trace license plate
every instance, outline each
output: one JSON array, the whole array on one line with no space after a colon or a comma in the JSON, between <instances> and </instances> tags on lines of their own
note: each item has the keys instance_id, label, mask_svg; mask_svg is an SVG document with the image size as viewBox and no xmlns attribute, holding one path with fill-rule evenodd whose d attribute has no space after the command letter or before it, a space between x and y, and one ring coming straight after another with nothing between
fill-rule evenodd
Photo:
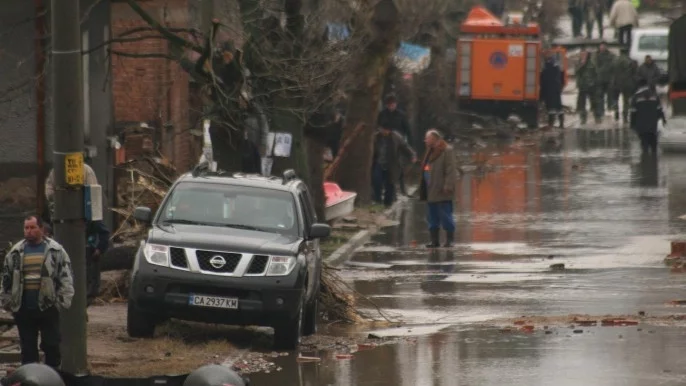
<instances>
[{"instance_id":1,"label":"license plate","mask_svg":"<svg viewBox=\"0 0 686 386\"><path fill-rule=\"evenodd\" d=\"M207 307L229 309L238 309L238 299L234 298L230 298L211 296L190 294L189 299L189 305L192 306Z\"/></svg>"}]
</instances>

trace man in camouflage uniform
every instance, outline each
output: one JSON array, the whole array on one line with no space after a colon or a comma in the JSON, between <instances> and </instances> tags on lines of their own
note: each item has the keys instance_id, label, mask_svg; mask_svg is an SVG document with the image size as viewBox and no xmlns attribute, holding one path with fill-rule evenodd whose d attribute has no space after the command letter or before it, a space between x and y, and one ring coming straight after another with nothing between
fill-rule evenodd
<instances>
[{"instance_id":1,"label":"man in camouflage uniform","mask_svg":"<svg viewBox=\"0 0 686 386\"><path fill-rule=\"evenodd\" d=\"M619 97L621 94L622 104L622 121L625 125L628 120L628 113L630 100L636 89L636 84L638 76L638 63L629 57L627 48L622 48L620 56L615 61L611 89L613 94L614 108L614 116L616 121L619 121Z\"/></svg>"},{"instance_id":2,"label":"man in camouflage uniform","mask_svg":"<svg viewBox=\"0 0 686 386\"><path fill-rule=\"evenodd\" d=\"M580 115L581 125L586 124L587 118L586 105L587 100L589 101L597 123L602 118L598 113L598 109L595 102L597 98L594 97L596 92L597 84L597 73L594 61L590 59L589 53L584 49L582 49L579 61L576 66L575 71L576 84L578 89L577 102L577 111Z\"/></svg>"},{"instance_id":3,"label":"man in camouflage uniform","mask_svg":"<svg viewBox=\"0 0 686 386\"><path fill-rule=\"evenodd\" d=\"M598 83L597 84L597 91L596 98L597 108L601 117L604 115L605 109L611 110L614 106L610 84L613 77L613 73L615 64L616 56L608 50L605 43L601 43L598 51L594 56L594 61L596 66Z\"/></svg>"}]
</instances>

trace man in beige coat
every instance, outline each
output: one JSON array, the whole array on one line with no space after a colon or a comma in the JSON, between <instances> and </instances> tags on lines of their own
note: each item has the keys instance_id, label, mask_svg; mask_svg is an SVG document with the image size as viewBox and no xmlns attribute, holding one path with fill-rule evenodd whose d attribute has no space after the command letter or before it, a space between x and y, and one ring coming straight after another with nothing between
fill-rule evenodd
<instances>
[{"instance_id":1,"label":"man in beige coat","mask_svg":"<svg viewBox=\"0 0 686 386\"><path fill-rule=\"evenodd\" d=\"M610 25L616 29L617 29L619 43L628 48L631 46L632 30L634 27L638 27L639 21L639 17L637 12L630 0L616 0L611 9L610 14Z\"/></svg>"},{"instance_id":2,"label":"man in beige coat","mask_svg":"<svg viewBox=\"0 0 686 386\"><path fill-rule=\"evenodd\" d=\"M431 129L425 135L426 152L422 164L422 178L420 188L420 199L427 202L428 206L427 218L431 240L426 246L430 248L436 248L440 246L439 232L441 227L446 231L446 240L445 247L449 247L453 244L455 228L455 221L453 215L453 201L455 192L456 176L456 162L452 147L445 141L437 130Z\"/></svg>"}]
</instances>

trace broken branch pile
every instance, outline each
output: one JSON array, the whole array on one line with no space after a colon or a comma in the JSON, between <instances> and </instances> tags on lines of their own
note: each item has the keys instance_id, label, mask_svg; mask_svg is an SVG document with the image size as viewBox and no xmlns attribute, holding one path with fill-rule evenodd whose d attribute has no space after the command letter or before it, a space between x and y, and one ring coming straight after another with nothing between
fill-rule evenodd
<instances>
[{"instance_id":1,"label":"broken branch pile","mask_svg":"<svg viewBox=\"0 0 686 386\"><path fill-rule=\"evenodd\" d=\"M176 172L173 166L163 157L156 157L144 156L126 162L120 165L115 169L116 189L116 207L110 209L118 215L118 226L112 236L114 244L125 245L137 244L144 237L147 230L145 224L139 224L133 217L134 209L139 206L147 206L155 213L167 191L176 177Z\"/></svg>"}]
</instances>

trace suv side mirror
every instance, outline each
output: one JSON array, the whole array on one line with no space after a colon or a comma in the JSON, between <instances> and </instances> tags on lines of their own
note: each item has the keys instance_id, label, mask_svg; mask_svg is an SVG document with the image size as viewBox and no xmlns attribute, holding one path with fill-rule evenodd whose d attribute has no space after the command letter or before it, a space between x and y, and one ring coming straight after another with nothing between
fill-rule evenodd
<instances>
[{"instance_id":1,"label":"suv side mirror","mask_svg":"<svg viewBox=\"0 0 686 386\"><path fill-rule=\"evenodd\" d=\"M329 225L321 223L316 223L311 226L309 234L310 238L313 239L325 238L329 236L331 232L331 229Z\"/></svg>"},{"instance_id":2,"label":"suv side mirror","mask_svg":"<svg viewBox=\"0 0 686 386\"><path fill-rule=\"evenodd\" d=\"M150 208L148 207L136 207L133 214L134 219L135 219L142 222L149 223L152 221L152 212Z\"/></svg>"}]
</instances>

